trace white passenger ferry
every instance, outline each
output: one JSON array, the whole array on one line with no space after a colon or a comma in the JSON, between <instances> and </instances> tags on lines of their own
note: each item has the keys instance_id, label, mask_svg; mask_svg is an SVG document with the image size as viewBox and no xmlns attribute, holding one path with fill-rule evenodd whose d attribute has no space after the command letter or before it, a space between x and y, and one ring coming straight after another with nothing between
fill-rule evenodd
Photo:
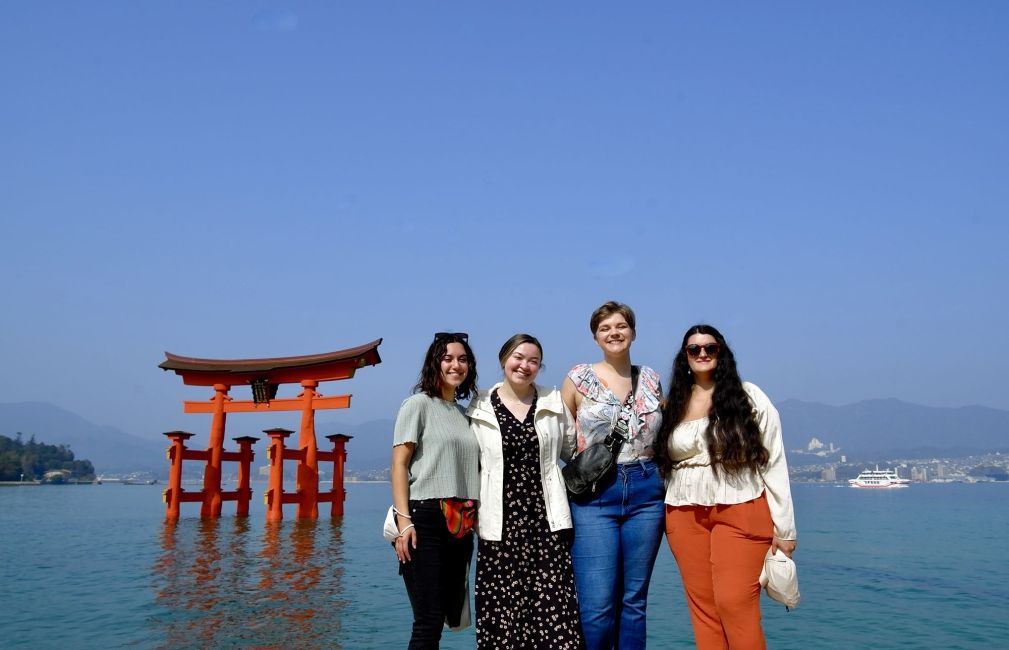
<instances>
[{"instance_id":1,"label":"white passenger ferry","mask_svg":"<svg viewBox=\"0 0 1009 650\"><path fill-rule=\"evenodd\" d=\"M857 488L901 488L908 487L910 480L899 477L896 470L880 470L877 465L875 470L865 470L859 474L859 476L853 479L849 479L849 486Z\"/></svg>"}]
</instances>

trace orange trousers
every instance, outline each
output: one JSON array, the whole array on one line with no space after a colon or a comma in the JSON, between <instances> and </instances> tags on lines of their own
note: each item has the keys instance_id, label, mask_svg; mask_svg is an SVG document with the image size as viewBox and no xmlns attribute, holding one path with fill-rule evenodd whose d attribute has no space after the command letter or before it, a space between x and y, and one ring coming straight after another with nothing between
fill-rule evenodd
<instances>
[{"instance_id":1,"label":"orange trousers","mask_svg":"<svg viewBox=\"0 0 1009 650\"><path fill-rule=\"evenodd\" d=\"M734 650L763 650L766 646L761 624L759 575L774 532L765 494L756 499L740 504L709 506L666 506L665 520L667 540L676 560L684 585L693 627L696 645L699 650L729 649Z\"/></svg>"}]
</instances>

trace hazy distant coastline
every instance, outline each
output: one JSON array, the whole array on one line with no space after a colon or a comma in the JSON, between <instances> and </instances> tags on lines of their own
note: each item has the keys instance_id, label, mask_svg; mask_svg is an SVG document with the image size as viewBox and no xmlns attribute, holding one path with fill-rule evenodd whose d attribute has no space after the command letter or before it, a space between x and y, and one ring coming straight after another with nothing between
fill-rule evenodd
<instances>
[{"instance_id":1,"label":"hazy distant coastline","mask_svg":"<svg viewBox=\"0 0 1009 650\"><path fill-rule=\"evenodd\" d=\"M928 407L892 399L880 399L839 406L785 399L779 405L787 448L804 451L813 438L839 451L832 457L808 456L800 451L788 453L794 480L818 480L815 475L833 464L841 468L838 481L874 463L920 466L942 462L955 467L954 475L984 465L986 455L993 455L992 467L1006 467L998 460L1009 453L1009 411L975 406L955 408ZM13 438L19 431L25 439L33 435L42 443L67 445L78 459L90 460L98 474L124 474L146 471L163 480L168 468L164 455L167 444L162 438L134 436L114 427L97 425L72 412L45 402L0 403L0 434ZM317 436L340 432L354 437L348 444L347 479L359 481L386 481L394 422L391 418L350 425L317 416ZM197 449L206 444L207 432L196 431L190 446ZM265 441L257 445L257 458L265 458ZM322 466L323 478L329 468ZM258 476L259 461L253 477Z\"/></svg>"}]
</instances>

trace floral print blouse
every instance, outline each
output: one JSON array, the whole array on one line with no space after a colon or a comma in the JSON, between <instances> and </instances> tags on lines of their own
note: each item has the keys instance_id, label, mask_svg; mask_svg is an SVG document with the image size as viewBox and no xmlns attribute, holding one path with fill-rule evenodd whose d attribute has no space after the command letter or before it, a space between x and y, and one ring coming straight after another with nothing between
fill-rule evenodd
<instances>
[{"instance_id":1,"label":"floral print blouse","mask_svg":"<svg viewBox=\"0 0 1009 650\"><path fill-rule=\"evenodd\" d=\"M623 403L622 396L617 396L599 380L591 364L578 364L568 374L576 389L583 397L576 416L575 430L577 447L579 453L592 444L602 441L613 429L620 414ZM632 462L640 459L653 457L652 443L662 423L661 402L661 383L656 371L646 366L640 366L637 390L633 399L634 415L629 422L629 441L624 444L618 457L618 463Z\"/></svg>"}]
</instances>

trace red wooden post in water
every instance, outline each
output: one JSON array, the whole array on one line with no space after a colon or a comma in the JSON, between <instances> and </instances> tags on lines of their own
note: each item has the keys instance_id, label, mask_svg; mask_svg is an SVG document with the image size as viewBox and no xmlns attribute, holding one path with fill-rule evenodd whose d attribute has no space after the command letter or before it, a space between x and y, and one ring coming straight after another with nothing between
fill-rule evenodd
<instances>
[{"instance_id":1,"label":"red wooden post in water","mask_svg":"<svg viewBox=\"0 0 1009 650\"><path fill-rule=\"evenodd\" d=\"M221 467L226 419L225 404L230 398L228 394L230 386L216 382L213 386L215 393L212 399L213 411L209 442L207 450L208 454L207 464L204 471L203 498L201 510L201 517L219 517L222 509Z\"/></svg>"},{"instance_id":2,"label":"red wooden post in water","mask_svg":"<svg viewBox=\"0 0 1009 650\"><path fill-rule=\"evenodd\" d=\"M325 453L319 452L319 459L333 462L333 483L331 491L325 495L320 495L320 501L329 501L331 505L331 516L343 516L346 493L344 485L344 468L347 455L345 444L353 437L341 434L327 435L326 437L333 445L333 450Z\"/></svg>"},{"instance_id":3,"label":"red wooden post in water","mask_svg":"<svg viewBox=\"0 0 1009 650\"><path fill-rule=\"evenodd\" d=\"M239 462L236 492L226 495L229 499L233 493L237 503L236 516L248 516L251 497L251 463L255 456L251 447L259 438L247 436L233 438L239 445L239 452L224 452L225 460L234 460Z\"/></svg>"},{"instance_id":4,"label":"red wooden post in water","mask_svg":"<svg viewBox=\"0 0 1009 650\"><path fill-rule=\"evenodd\" d=\"M316 396L316 388L319 382L312 380L302 380L301 384L303 391L299 396L303 401L303 406L299 439L299 448L304 452L304 457L297 467L296 489L299 496L297 511L297 518L318 518L318 452L314 424L314 409L312 405L313 400Z\"/></svg>"},{"instance_id":5,"label":"red wooden post in water","mask_svg":"<svg viewBox=\"0 0 1009 650\"><path fill-rule=\"evenodd\" d=\"M180 515L180 507L182 491L181 485L182 469L182 464L185 448L185 442L195 434L183 431L170 431L163 434L170 439L172 444L168 449L166 454L170 463L168 488L163 492L163 499L166 504L166 519L178 519Z\"/></svg>"},{"instance_id":6,"label":"red wooden post in water","mask_svg":"<svg viewBox=\"0 0 1009 650\"><path fill-rule=\"evenodd\" d=\"M281 428L271 428L263 431L270 437L270 445L268 450L269 466L269 478L268 489L264 496L264 501L267 507L266 521L280 521L283 517L282 506L284 502L283 479L283 463L285 456L285 439L291 435L293 431Z\"/></svg>"},{"instance_id":7,"label":"red wooden post in water","mask_svg":"<svg viewBox=\"0 0 1009 650\"><path fill-rule=\"evenodd\" d=\"M201 517L220 517L223 501L236 500L240 514L247 514L248 501L242 489L231 492L221 492L222 461L238 461L240 481L244 471L241 466L246 456L240 440L240 452L225 452L223 446L227 414L237 412L300 411L302 415L298 449L285 449L282 437L271 437L271 476L271 492L267 496L268 507L267 518L281 519L283 503L297 503L297 518L318 518L318 501L331 499L320 497L318 489L318 464L320 457L316 441L314 416L316 410L350 407L350 395L322 396L317 389L320 382L353 378L358 369L381 362L377 348L382 343L380 339L365 345L329 353L291 357L226 360L192 358L165 353L166 359L160 366L181 376L186 385L212 386L215 392L210 401L186 401L183 408L186 413L212 414L209 444L205 451L184 450L184 438L179 444L178 458L206 461L203 491L186 494L179 487L176 491L182 501L202 501ZM283 464L284 459L299 460L296 476L296 493L283 495ZM278 386L296 382L304 389L297 397L277 399ZM253 400L234 400L228 393L236 385L249 385L252 389ZM334 492L343 495L343 466L341 460L338 477L334 477ZM178 517L178 503L167 498L169 517ZM342 513L342 495L338 505L335 501L332 511ZM274 471L279 478L278 485L273 485Z\"/></svg>"}]
</instances>

